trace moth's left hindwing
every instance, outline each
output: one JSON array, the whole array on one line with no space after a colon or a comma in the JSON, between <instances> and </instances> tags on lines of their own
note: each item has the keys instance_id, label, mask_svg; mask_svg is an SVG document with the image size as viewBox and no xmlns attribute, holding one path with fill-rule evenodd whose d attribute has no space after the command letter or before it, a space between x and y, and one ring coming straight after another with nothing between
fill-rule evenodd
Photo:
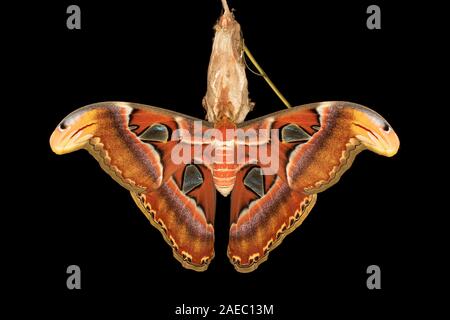
<instances>
[{"instance_id":1,"label":"moth's left hindwing","mask_svg":"<svg viewBox=\"0 0 450 320\"><path fill-rule=\"evenodd\" d=\"M194 143L193 125L196 119L162 109L138 104L118 102L105 102L91 105L77 110L64 119L55 130L50 141L52 149L58 155L82 149L88 150L98 161L103 169L115 180L131 192L134 200L152 224L160 230L166 241L172 246L174 255L185 267L199 271L205 271L214 255L214 222L216 195L210 171L201 165L181 163L174 163L171 154L175 147L184 144L190 145ZM209 128L210 124L203 122L203 129Z\"/></svg>"},{"instance_id":2,"label":"moth's left hindwing","mask_svg":"<svg viewBox=\"0 0 450 320\"><path fill-rule=\"evenodd\" d=\"M262 118L243 123L240 128L244 130L274 129L278 131L279 147L271 155L273 160L279 161L277 174L261 175L265 166L260 162L244 167L238 172L235 185L231 195L231 222L228 255L237 270L241 272L250 272L257 268L260 263L266 260L270 251L282 242L284 237L301 224L312 208L316 200L316 194L328 188L337 182L342 174L349 168L356 155L365 148L382 155L391 156L397 152L399 145L398 137L388 123L375 112L363 106L347 102L324 102L301 106L275 113ZM272 137L268 144L267 151L274 142Z\"/></svg>"}]
</instances>

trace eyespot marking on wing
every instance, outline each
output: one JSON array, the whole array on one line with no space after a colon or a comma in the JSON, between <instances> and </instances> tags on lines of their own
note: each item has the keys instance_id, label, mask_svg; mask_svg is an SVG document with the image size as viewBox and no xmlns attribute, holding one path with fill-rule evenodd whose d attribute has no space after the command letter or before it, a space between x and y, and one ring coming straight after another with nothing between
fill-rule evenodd
<instances>
[{"instance_id":1,"label":"eyespot marking on wing","mask_svg":"<svg viewBox=\"0 0 450 320\"><path fill-rule=\"evenodd\" d=\"M182 190L184 194L186 194L193 190L195 188L203 183L203 177L200 171L197 167L198 166L194 165L191 164L186 166L183 176Z\"/></svg>"},{"instance_id":2,"label":"eyespot marking on wing","mask_svg":"<svg viewBox=\"0 0 450 320\"><path fill-rule=\"evenodd\" d=\"M312 137L300 127L296 124L290 124L283 127L281 132L281 136L282 142L290 143L293 142L298 142L307 141Z\"/></svg>"},{"instance_id":3,"label":"eyespot marking on wing","mask_svg":"<svg viewBox=\"0 0 450 320\"><path fill-rule=\"evenodd\" d=\"M257 167L254 167L248 172L244 179L244 185L247 187L255 193L260 197L264 197L264 177L263 177L261 168Z\"/></svg>"},{"instance_id":4,"label":"eyespot marking on wing","mask_svg":"<svg viewBox=\"0 0 450 320\"><path fill-rule=\"evenodd\" d=\"M169 139L169 129L164 125L156 123L152 125L143 132L139 137L142 141L163 142L167 142Z\"/></svg>"}]
</instances>

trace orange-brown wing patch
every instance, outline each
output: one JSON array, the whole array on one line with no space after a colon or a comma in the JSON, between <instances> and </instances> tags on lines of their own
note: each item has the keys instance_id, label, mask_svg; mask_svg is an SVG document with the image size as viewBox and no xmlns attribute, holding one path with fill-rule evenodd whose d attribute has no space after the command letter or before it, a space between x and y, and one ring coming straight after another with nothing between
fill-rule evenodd
<instances>
[{"instance_id":1,"label":"orange-brown wing patch","mask_svg":"<svg viewBox=\"0 0 450 320\"><path fill-rule=\"evenodd\" d=\"M273 154L279 161L279 169L276 175L266 176L248 181L249 171L264 167L259 161L252 166L244 167L237 175L235 188L232 193L230 239L228 250L229 258L239 272L249 272L257 268L259 264L267 259L269 251L278 245L285 236L301 224L315 203L316 195L336 183L344 172L349 168L357 154L366 148L381 155L392 156L398 151L399 140L392 128L380 115L363 106L347 102L324 102L301 106L278 112L262 118L243 123L239 127L244 129L279 129L279 145L278 154ZM275 143L272 139L265 142L269 145Z\"/></svg>"},{"instance_id":2,"label":"orange-brown wing patch","mask_svg":"<svg viewBox=\"0 0 450 320\"><path fill-rule=\"evenodd\" d=\"M210 218L214 216L215 204L215 190L203 190L204 197L198 203L195 196L184 194L174 180L170 179L157 190L143 194L139 194L131 193L136 203L149 220L162 234L166 242L172 247L174 256L178 261L182 263L183 267L197 271L205 271L214 256L214 235L213 220Z\"/></svg>"},{"instance_id":3,"label":"orange-brown wing patch","mask_svg":"<svg viewBox=\"0 0 450 320\"><path fill-rule=\"evenodd\" d=\"M316 199L316 195L308 195L293 191L288 186L282 179L276 178L268 193L260 198L258 198L239 181L231 195L232 206L231 213L232 218L230 232L230 237L228 249L228 255L236 270L242 272L250 272L254 270L263 262L267 260L270 251L280 244L285 237L302 223L312 208Z\"/></svg>"},{"instance_id":4,"label":"orange-brown wing patch","mask_svg":"<svg viewBox=\"0 0 450 320\"><path fill-rule=\"evenodd\" d=\"M131 192L133 198L152 224L161 231L166 241L172 246L175 256L185 267L199 271L205 270L214 255L214 236L215 192L211 174L206 167L183 163L175 165L170 155L174 147L181 143L189 145L193 142L193 128L195 119L162 109L138 104L119 102L106 102L92 105L77 110L64 119L54 132L50 141L52 149L59 154L67 153L81 149L86 149L97 159L103 169L115 180ZM172 134L178 129L183 129L186 135L173 138ZM193 173L184 175L188 165Z\"/></svg>"}]
</instances>

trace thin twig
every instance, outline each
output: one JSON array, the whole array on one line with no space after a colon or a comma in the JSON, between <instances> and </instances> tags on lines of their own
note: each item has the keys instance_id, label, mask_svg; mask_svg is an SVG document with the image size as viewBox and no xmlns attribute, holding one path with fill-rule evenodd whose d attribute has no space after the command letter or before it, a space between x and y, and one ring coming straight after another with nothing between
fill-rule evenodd
<instances>
[{"instance_id":1,"label":"thin twig","mask_svg":"<svg viewBox=\"0 0 450 320\"><path fill-rule=\"evenodd\" d=\"M246 45L244 43L244 51L247 56L259 72L260 74L265 80L269 85L271 88L287 108L291 108L291 105L278 89L261 67L256 61L252 54L250 52Z\"/></svg>"},{"instance_id":2,"label":"thin twig","mask_svg":"<svg viewBox=\"0 0 450 320\"><path fill-rule=\"evenodd\" d=\"M222 2L223 8L225 13L229 13L230 11L226 0L222 0Z\"/></svg>"}]
</instances>

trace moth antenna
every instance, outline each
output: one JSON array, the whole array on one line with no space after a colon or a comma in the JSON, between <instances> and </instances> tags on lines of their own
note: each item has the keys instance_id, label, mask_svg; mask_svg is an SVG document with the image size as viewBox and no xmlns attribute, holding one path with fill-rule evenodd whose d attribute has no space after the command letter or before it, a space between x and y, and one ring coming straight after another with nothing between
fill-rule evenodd
<instances>
[{"instance_id":1,"label":"moth antenna","mask_svg":"<svg viewBox=\"0 0 450 320\"><path fill-rule=\"evenodd\" d=\"M224 11L225 14L230 13L230 9L229 8L226 0L221 0Z\"/></svg>"}]
</instances>

